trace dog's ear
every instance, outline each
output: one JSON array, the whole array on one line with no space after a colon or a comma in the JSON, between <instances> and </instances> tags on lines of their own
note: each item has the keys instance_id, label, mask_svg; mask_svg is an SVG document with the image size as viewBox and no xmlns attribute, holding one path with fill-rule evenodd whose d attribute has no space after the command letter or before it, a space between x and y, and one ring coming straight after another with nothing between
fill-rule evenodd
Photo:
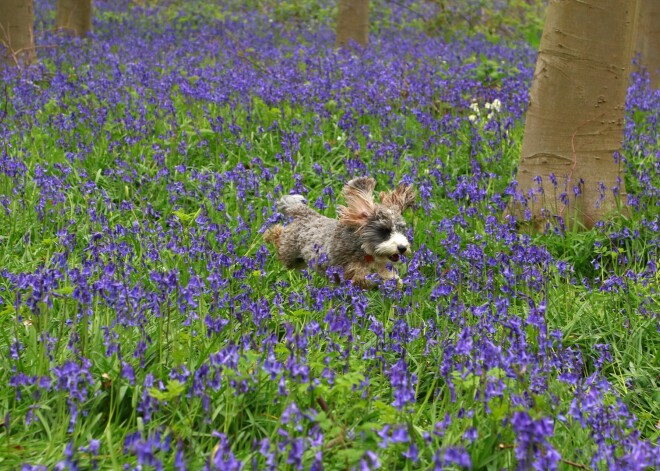
<instances>
[{"instance_id":1,"label":"dog's ear","mask_svg":"<svg viewBox=\"0 0 660 471\"><path fill-rule=\"evenodd\" d=\"M351 180L344 186L343 191L344 196L346 197L346 193L351 191L358 190L370 195L373 191L375 187L376 183L374 179L369 177L359 177Z\"/></svg>"},{"instance_id":2,"label":"dog's ear","mask_svg":"<svg viewBox=\"0 0 660 471\"><path fill-rule=\"evenodd\" d=\"M412 186L404 184L399 184L395 190L388 192L381 192L380 197L381 203L385 206L394 207L398 207L401 212L414 204L416 196L416 193Z\"/></svg>"},{"instance_id":3,"label":"dog's ear","mask_svg":"<svg viewBox=\"0 0 660 471\"><path fill-rule=\"evenodd\" d=\"M375 186L375 181L370 178L357 178L348 182L343 189L343 195L348 205L339 207L339 218L342 223L352 226L363 227L374 213L376 209L372 193Z\"/></svg>"}]
</instances>

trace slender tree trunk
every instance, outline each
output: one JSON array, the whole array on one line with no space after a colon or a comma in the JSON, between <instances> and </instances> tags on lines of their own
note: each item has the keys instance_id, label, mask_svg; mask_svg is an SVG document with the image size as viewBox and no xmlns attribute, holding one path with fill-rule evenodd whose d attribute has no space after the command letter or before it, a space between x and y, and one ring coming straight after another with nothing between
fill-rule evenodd
<instances>
[{"instance_id":1,"label":"slender tree trunk","mask_svg":"<svg viewBox=\"0 0 660 471\"><path fill-rule=\"evenodd\" d=\"M660 88L660 0L639 0L639 16L637 28L635 52L640 55L640 66L649 72L652 86L657 89Z\"/></svg>"},{"instance_id":2,"label":"slender tree trunk","mask_svg":"<svg viewBox=\"0 0 660 471\"><path fill-rule=\"evenodd\" d=\"M368 44L369 20L369 0L339 0L338 7L338 16L336 30L336 46L341 47L353 40L364 47Z\"/></svg>"},{"instance_id":3,"label":"slender tree trunk","mask_svg":"<svg viewBox=\"0 0 660 471\"><path fill-rule=\"evenodd\" d=\"M92 0L58 0L56 8L56 28L68 31L77 36L84 36L92 30Z\"/></svg>"},{"instance_id":4,"label":"slender tree trunk","mask_svg":"<svg viewBox=\"0 0 660 471\"><path fill-rule=\"evenodd\" d=\"M32 0L0 0L0 65L4 64L13 66L31 64L36 58L34 46L33 27L33 4Z\"/></svg>"},{"instance_id":5,"label":"slender tree trunk","mask_svg":"<svg viewBox=\"0 0 660 471\"><path fill-rule=\"evenodd\" d=\"M546 223L571 227L575 224L588 228L615 211L626 202L621 163L614 155L622 149L625 104L633 47L633 36L637 15L636 0L551 0L548 8L530 95L517 179L520 191L528 198L534 229L542 230ZM521 219L523 210L517 201L509 209Z\"/></svg>"}]
</instances>

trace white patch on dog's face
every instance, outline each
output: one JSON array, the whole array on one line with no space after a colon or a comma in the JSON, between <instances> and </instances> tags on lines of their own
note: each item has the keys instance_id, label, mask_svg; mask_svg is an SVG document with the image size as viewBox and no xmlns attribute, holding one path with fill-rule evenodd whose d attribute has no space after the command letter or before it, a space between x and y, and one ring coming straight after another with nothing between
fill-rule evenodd
<instances>
[{"instance_id":1,"label":"white patch on dog's face","mask_svg":"<svg viewBox=\"0 0 660 471\"><path fill-rule=\"evenodd\" d=\"M375 247L374 255L387 257L393 262L398 262L400 255L407 253L410 248L410 244L406 236L399 232L393 232L389 238Z\"/></svg>"}]
</instances>

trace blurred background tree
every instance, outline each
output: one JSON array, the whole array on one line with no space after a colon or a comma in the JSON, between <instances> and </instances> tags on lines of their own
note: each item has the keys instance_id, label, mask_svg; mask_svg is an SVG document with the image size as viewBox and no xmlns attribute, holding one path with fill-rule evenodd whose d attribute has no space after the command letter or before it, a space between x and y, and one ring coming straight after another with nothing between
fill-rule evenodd
<instances>
[{"instance_id":1,"label":"blurred background tree","mask_svg":"<svg viewBox=\"0 0 660 471\"><path fill-rule=\"evenodd\" d=\"M649 72L652 86L657 89L660 88L660 0L639 0L639 16L635 50L639 55L639 66L645 69Z\"/></svg>"},{"instance_id":2,"label":"blurred background tree","mask_svg":"<svg viewBox=\"0 0 660 471\"><path fill-rule=\"evenodd\" d=\"M56 28L62 30L69 32L77 36L83 36L92 31L92 0L58 0L56 7Z\"/></svg>"},{"instance_id":3,"label":"blurred background tree","mask_svg":"<svg viewBox=\"0 0 660 471\"><path fill-rule=\"evenodd\" d=\"M33 4L32 0L0 0L0 65L4 64L12 66L32 64L36 57L34 46L33 23Z\"/></svg>"},{"instance_id":4,"label":"blurred background tree","mask_svg":"<svg viewBox=\"0 0 660 471\"><path fill-rule=\"evenodd\" d=\"M336 46L341 47L346 45L352 40L364 47L368 44L369 26L369 0L339 0L338 5L338 11L336 31Z\"/></svg>"}]
</instances>

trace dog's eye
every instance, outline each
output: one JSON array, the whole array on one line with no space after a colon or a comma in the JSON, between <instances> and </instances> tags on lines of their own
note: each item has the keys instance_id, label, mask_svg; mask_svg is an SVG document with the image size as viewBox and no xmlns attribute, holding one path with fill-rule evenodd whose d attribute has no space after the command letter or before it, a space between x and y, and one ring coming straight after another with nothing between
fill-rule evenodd
<instances>
[{"instance_id":1,"label":"dog's eye","mask_svg":"<svg viewBox=\"0 0 660 471\"><path fill-rule=\"evenodd\" d=\"M383 238L387 238L389 237L391 233L391 229L388 227L380 227L378 230L378 234Z\"/></svg>"}]
</instances>

